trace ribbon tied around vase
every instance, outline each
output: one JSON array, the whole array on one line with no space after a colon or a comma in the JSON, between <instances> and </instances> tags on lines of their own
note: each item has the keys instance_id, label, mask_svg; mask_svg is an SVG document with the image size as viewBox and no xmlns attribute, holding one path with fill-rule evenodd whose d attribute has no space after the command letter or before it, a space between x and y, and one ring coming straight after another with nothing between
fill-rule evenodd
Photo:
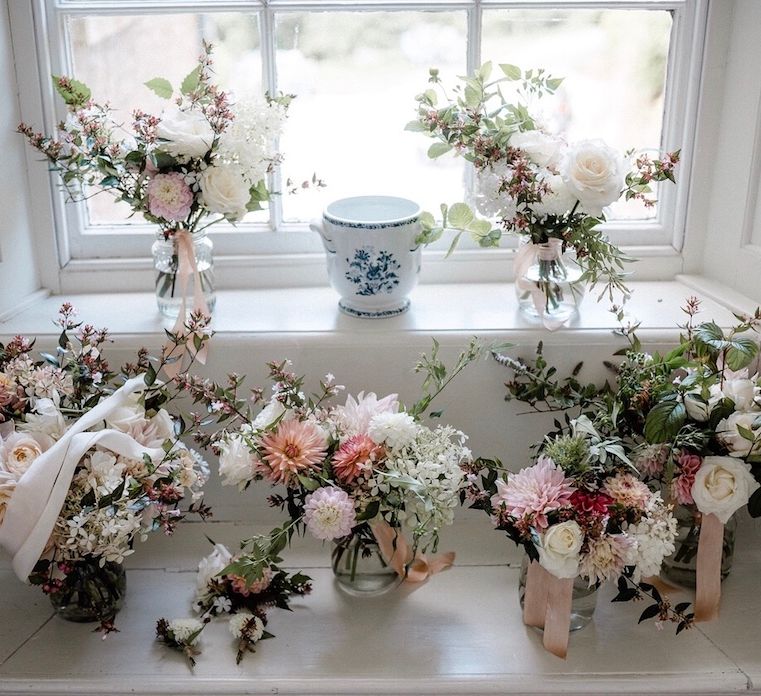
<instances>
[{"instance_id":1,"label":"ribbon tied around vase","mask_svg":"<svg viewBox=\"0 0 761 696\"><path fill-rule=\"evenodd\" d=\"M178 317L172 329L174 334L181 334L184 328L187 310L186 299L190 278L193 277L193 311L199 311L208 316L210 312L202 290L200 273L194 251L192 234L189 230L182 228L174 230L172 237L177 253L177 274L179 282L179 291L181 300ZM191 352L187 342L183 350L175 361L164 366L164 371L170 379L174 378L182 371L185 358ZM202 364L206 363L208 349L204 344L201 349L195 354L195 358Z\"/></svg>"},{"instance_id":2,"label":"ribbon tied around vase","mask_svg":"<svg viewBox=\"0 0 761 696\"><path fill-rule=\"evenodd\" d=\"M543 645L547 651L563 659L567 656L571 616L573 588L574 578L557 578L544 569L538 561L531 561L528 566L525 586L523 620L525 625L543 629Z\"/></svg>"},{"instance_id":3,"label":"ribbon tied around vase","mask_svg":"<svg viewBox=\"0 0 761 696\"><path fill-rule=\"evenodd\" d=\"M412 550L404 536L399 530L391 526L384 520L371 523L371 529L376 540L382 557L404 582L412 584L420 584L426 581L433 575L449 568L453 565L455 558L455 552L447 552L428 558L426 554Z\"/></svg>"},{"instance_id":4,"label":"ribbon tied around vase","mask_svg":"<svg viewBox=\"0 0 761 696\"><path fill-rule=\"evenodd\" d=\"M559 258L562 253L562 239L552 238L545 243L539 244L530 243L521 244L518 249L514 261L514 267L515 283L521 291L529 293L535 309L543 324L549 331L554 331L562 327L569 319L558 320L549 315L546 310L548 299L546 293L537 282L526 279L527 272L536 261L551 261Z\"/></svg>"},{"instance_id":5,"label":"ribbon tied around vase","mask_svg":"<svg viewBox=\"0 0 761 696\"><path fill-rule=\"evenodd\" d=\"M155 461L165 456L161 448L147 448L125 433L113 429L89 430L101 424L115 411L127 403L131 395L145 388L144 378L140 376L132 379L73 423L51 447L38 456L20 478L8 503L0 529L0 545L12 555L12 566L19 579L26 582L45 549L66 499L77 465L85 454L96 445L124 457L141 460L146 454Z\"/></svg>"},{"instance_id":6,"label":"ribbon tied around vase","mask_svg":"<svg viewBox=\"0 0 761 696\"><path fill-rule=\"evenodd\" d=\"M724 533L724 523L713 513L709 514L701 513L700 534L698 544L696 575L696 592L694 618L696 622L706 622L718 618L721 593L721 569Z\"/></svg>"}]
</instances>

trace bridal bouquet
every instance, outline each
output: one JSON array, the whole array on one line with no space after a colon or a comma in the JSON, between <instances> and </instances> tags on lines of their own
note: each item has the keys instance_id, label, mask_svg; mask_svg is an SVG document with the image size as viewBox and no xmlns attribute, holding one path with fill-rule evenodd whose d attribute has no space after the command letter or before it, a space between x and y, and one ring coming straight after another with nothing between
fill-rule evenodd
<instances>
[{"instance_id":1,"label":"bridal bouquet","mask_svg":"<svg viewBox=\"0 0 761 696\"><path fill-rule=\"evenodd\" d=\"M100 621L104 631L113 630L113 617L121 605L125 588L124 560L134 552L134 542L159 529L169 536L188 511L207 515L200 493L209 473L203 458L179 442L180 424L163 408L178 392L157 380L157 373L174 360L187 340L206 341L205 320L195 316L187 324L188 333L175 339L155 361L141 351L136 362L115 373L103 354L108 332L77 322L72 305L64 304L57 323L62 329L55 354L33 355L34 342L18 336L0 348L0 543L13 557L13 568L20 579L40 586L61 616L74 621Z\"/></svg>"},{"instance_id":2,"label":"bridal bouquet","mask_svg":"<svg viewBox=\"0 0 761 696\"><path fill-rule=\"evenodd\" d=\"M436 141L427 152L432 159L452 151L464 157L474 167L477 187L476 210L496 222L495 226L464 203L442 207L443 225L437 226L430 212L421 217L423 228L419 241L427 244L439 238L446 226L458 230L449 252L454 249L463 233L468 233L482 247L498 246L503 233L513 233L525 241L516 258L516 282L526 284L527 296L539 314L558 312L562 298L553 295L552 274L561 271L580 288L603 282L604 292L621 291L626 297L624 263L629 260L603 233L599 226L606 219L605 209L620 198L640 200L647 207L654 206L651 184L674 179L674 170L679 158L678 150L656 160L645 154L621 153L599 139L568 142L561 136L550 132L532 111L540 98L553 94L563 82L539 69L523 70L513 65L499 65L501 76L492 79L493 65L487 62L470 77L462 77L452 99L443 87L438 70L430 70L431 87L418 96L418 116L406 129L424 133ZM580 272L573 278L569 269L559 268L560 256L567 249L573 250ZM517 86L517 100L511 101L504 93L507 86ZM523 279L533 264L538 265L532 281Z\"/></svg>"},{"instance_id":3,"label":"bridal bouquet","mask_svg":"<svg viewBox=\"0 0 761 696\"><path fill-rule=\"evenodd\" d=\"M409 409L402 408L395 393L381 398L363 391L340 404L331 403L341 389L329 374L320 382L319 392L309 397L304 392L304 379L290 371L288 361L268 364L273 392L266 400L262 389L253 390L253 400L241 396L241 379L233 374L225 386L188 376L184 385L195 401L205 404L210 418L195 420L199 426L215 421L221 426L215 431L198 430L198 441L219 453L219 473L223 483L244 490L259 480L280 489L269 498L270 504L285 511L289 519L269 534L256 536L242 542L243 552L233 556L220 547L205 566L215 568L217 574L203 572L195 605L204 616L225 612L257 614L262 594L272 591L279 597L302 593L309 579L299 573L289 577L279 570L279 556L294 534L307 531L316 539L333 542L333 570L339 585L352 594L377 593L394 587L401 580L417 583L452 565L454 554L427 555L437 550L440 528L451 523L465 482L463 466L471 462L465 434L447 425L429 426L419 421L434 399L457 374L482 353L479 344L473 340L450 371L439 359L437 344L430 356L423 356L416 369L426 372L425 395ZM246 642L246 636L235 628L236 637ZM170 641L170 645L184 649L189 646Z\"/></svg>"},{"instance_id":4,"label":"bridal bouquet","mask_svg":"<svg viewBox=\"0 0 761 696\"><path fill-rule=\"evenodd\" d=\"M473 474L467 496L473 505L488 512L495 527L527 551L528 561L523 602L524 623L544 628L544 646L561 658L566 655L574 592L589 593L584 587L595 588L607 581L618 581L619 593L614 601L626 601L647 596L655 601L643 611L640 621L656 617L678 623L677 632L691 625L693 616L685 613L687 605L672 606L647 579L658 574L664 558L673 552L677 522L657 492L653 493L638 478L619 439L601 437L588 417L582 416L570 422L568 434L545 439L535 464L511 474L497 461L481 460L474 465L474 474L483 466L485 471L480 484Z\"/></svg>"},{"instance_id":5,"label":"bridal bouquet","mask_svg":"<svg viewBox=\"0 0 761 696\"><path fill-rule=\"evenodd\" d=\"M212 45L205 43L198 64L185 78L177 91L165 78L154 78L145 85L171 103L158 117L135 109L130 128L125 127L109 104L95 101L88 86L70 77L53 77L54 87L67 105L68 114L52 137L38 132L22 122L18 129L35 149L41 152L60 177L70 200L81 200L89 195L89 188L109 193L159 228L156 251L158 299L168 306L177 295L176 282L187 285L193 276L196 305L203 299L210 306L214 301L210 241L202 237L208 227L224 220L235 223L251 211L260 210L270 196L265 178L283 159L273 145L285 121L292 95L235 103L212 82ZM178 295L183 301L186 293L180 286ZM208 313L208 307L196 306Z\"/></svg>"}]
</instances>

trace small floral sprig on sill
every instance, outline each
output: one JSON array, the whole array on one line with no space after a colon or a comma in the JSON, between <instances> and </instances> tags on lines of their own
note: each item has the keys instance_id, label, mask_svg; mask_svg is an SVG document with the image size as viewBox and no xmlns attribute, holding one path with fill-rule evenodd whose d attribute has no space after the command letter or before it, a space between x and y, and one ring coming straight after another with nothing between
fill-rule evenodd
<instances>
[{"instance_id":1,"label":"small floral sprig on sill","mask_svg":"<svg viewBox=\"0 0 761 696\"><path fill-rule=\"evenodd\" d=\"M195 666L196 662L195 657L200 654L200 650L196 647L202 632L205 626L204 622L194 618L175 619L171 621L162 618L157 621L156 632L157 638L168 646L181 652L185 655L191 668Z\"/></svg>"},{"instance_id":2,"label":"small floral sprig on sill","mask_svg":"<svg viewBox=\"0 0 761 696\"><path fill-rule=\"evenodd\" d=\"M441 206L441 223L428 211L421 216L422 231L417 241L427 244L438 240L446 227L457 232L448 250L451 254L465 233L482 247L497 247L505 233L516 235L537 246L561 239L563 250L573 249L583 274L580 282L594 285L601 282L604 294L611 296L614 290L628 296L624 266L631 260L603 234L598 226L606 220L605 208L621 198L640 201L647 207L654 206L652 183L676 180L674 172L680 156L679 150L659 158L618 152L599 139L571 143L548 131L531 111L539 99L553 95L564 81L538 69L522 70L515 65L500 64L501 77L492 78L493 65L487 62L471 75L461 78L450 97L436 69L430 70L429 88L416 97L419 115L406 128L435 139L427 154L434 159L452 151L474 165L477 185L476 210L465 203ZM509 101L504 90L516 86L516 100Z\"/></svg>"}]
</instances>

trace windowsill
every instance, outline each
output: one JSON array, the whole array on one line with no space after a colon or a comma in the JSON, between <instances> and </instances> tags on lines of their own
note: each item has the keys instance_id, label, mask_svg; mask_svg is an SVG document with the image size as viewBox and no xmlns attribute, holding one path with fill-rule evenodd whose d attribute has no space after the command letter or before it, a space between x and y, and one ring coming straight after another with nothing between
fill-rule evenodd
<instances>
[{"instance_id":1,"label":"windowsill","mask_svg":"<svg viewBox=\"0 0 761 696\"><path fill-rule=\"evenodd\" d=\"M278 637L263 642L236 667L234 644L222 619L203 634L197 667L192 675L181 656L153 641L155 621L161 616L176 618L190 615L197 559L209 549L201 531L231 546L252 528L227 524L183 525L174 539L152 538L130 561L127 603L116 620L120 631L104 641L88 627L53 618L48 602L37 588L26 587L0 565L3 592L0 598L0 693L95 694L351 694L484 694L615 693L628 694L761 692L761 661L753 618L761 611L761 596L756 590L761 553L749 543L739 543L734 569L723 585L722 618L675 636L669 623L659 632L652 621L636 624L643 603L611 604L615 588L609 585L601 590L593 623L571 636L566 662L544 652L538 633L521 624L517 586L520 557L511 541L489 529L485 518L450 529L441 549L458 551L458 564L410 594L405 589L378 598L356 599L345 596L334 586L328 565L329 549L313 541L300 540L285 554L290 566L302 568L314 579L314 593L293 603L294 612L271 610L268 629ZM674 594L675 601L690 600L690 594ZM751 530L744 526L741 539L746 540Z\"/></svg>"},{"instance_id":2,"label":"windowsill","mask_svg":"<svg viewBox=\"0 0 761 696\"><path fill-rule=\"evenodd\" d=\"M449 334L510 335L532 342L538 335L553 342L583 343L594 337L597 344L617 326L606 298L598 304L594 292L586 298L579 317L561 331L551 334L519 313L512 285L504 283L420 285L413 292L411 309L402 316L381 320L363 320L343 315L337 309L337 294L329 287L256 290L225 290L219 291L213 324L217 342L247 335L297 335L303 340L360 344L394 342L401 336ZM163 338L163 330L171 323L162 323L151 293L100 293L45 297L0 323L0 336L20 333L39 336L57 335L52 322L62 301L70 301L78 308L81 319L99 326L107 326L113 335L127 335ZM685 317L680 309L686 297L696 295L703 299L702 317L722 323L732 323L731 311L752 311L753 302L719 285L696 276L681 276L677 281L632 283L633 295L626 307L627 315L641 323L640 333L674 335Z\"/></svg>"}]
</instances>

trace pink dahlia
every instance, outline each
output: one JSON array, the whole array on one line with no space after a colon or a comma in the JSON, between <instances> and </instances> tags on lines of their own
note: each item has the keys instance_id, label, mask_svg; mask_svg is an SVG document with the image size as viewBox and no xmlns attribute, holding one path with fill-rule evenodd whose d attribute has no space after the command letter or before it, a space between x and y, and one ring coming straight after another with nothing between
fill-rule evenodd
<instances>
[{"instance_id":1,"label":"pink dahlia","mask_svg":"<svg viewBox=\"0 0 761 696\"><path fill-rule=\"evenodd\" d=\"M660 444L651 445L644 449L637 458L635 462L635 466L639 472L648 476L655 477L659 475L663 472L670 450L668 446Z\"/></svg>"},{"instance_id":2,"label":"pink dahlia","mask_svg":"<svg viewBox=\"0 0 761 696\"><path fill-rule=\"evenodd\" d=\"M572 479L566 477L563 471L549 457L541 457L534 466L522 469L516 474L509 476L507 482L497 481L498 492L491 498L492 508L499 514L503 512L514 518L519 519L526 517L537 530L542 531L548 527L547 514L571 504L571 497L575 490Z\"/></svg>"},{"instance_id":3,"label":"pink dahlia","mask_svg":"<svg viewBox=\"0 0 761 696\"><path fill-rule=\"evenodd\" d=\"M313 536L318 539L335 539L348 535L356 523L354 504L345 491L334 487L323 487L308 495L305 500L304 513L305 524Z\"/></svg>"},{"instance_id":4,"label":"pink dahlia","mask_svg":"<svg viewBox=\"0 0 761 696\"><path fill-rule=\"evenodd\" d=\"M158 174L153 177L148 184L146 190L148 198L149 210L152 215L170 221L183 221L188 217L193 201L193 195L190 189L179 172L172 172L165 174Z\"/></svg>"},{"instance_id":5,"label":"pink dahlia","mask_svg":"<svg viewBox=\"0 0 761 696\"><path fill-rule=\"evenodd\" d=\"M620 473L615 476L606 480L603 489L616 503L625 507L639 509L644 509L651 496L651 492L647 486L630 473Z\"/></svg>"},{"instance_id":6,"label":"pink dahlia","mask_svg":"<svg viewBox=\"0 0 761 696\"><path fill-rule=\"evenodd\" d=\"M259 594L265 591L269 586L271 582L273 574L271 569L268 567L262 571L262 577L248 585L242 576L234 575L229 576L232 588L234 592L243 596L247 597L252 594Z\"/></svg>"},{"instance_id":7,"label":"pink dahlia","mask_svg":"<svg viewBox=\"0 0 761 696\"><path fill-rule=\"evenodd\" d=\"M588 577L590 586L619 577L623 571L625 566L633 564L636 551L636 544L635 540L622 534L605 534L597 539L589 539L587 552L582 554L579 569L580 575Z\"/></svg>"},{"instance_id":8,"label":"pink dahlia","mask_svg":"<svg viewBox=\"0 0 761 696\"><path fill-rule=\"evenodd\" d=\"M344 484L350 484L364 471L368 469L383 456L384 448L376 443L366 434L359 434L350 438L343 443L333 457L333 471L340 482Z\"/></svg>"},{"instance_id":9,"label":"pink dahlia","mask_svg":"<svg viewBox=\"0 0 761 696\"><path fill-rule=\"evenodd\" d=\"M281 422L275 430L264 435L260 441L263 452L260 471L273 482L292 485L298 474L316 468L326 455L326 443L324 434L313 422L292 420Z\"/></svg>"},{"instance_id":10,"label":"pink dahlia","mask_svg":"<svg viewBox=\"0 0 761 696\"><path fill-rule=\"evenodd\" d=\"M343 432L349 435L355 435L367 432L371 419L375 416L382 413L394 413L398 411L399 404L397 394L391 394L379 399L374 392L367 393L361 392L355 398L348 394L345 406L338 406L335 411L336 418Z\"/></svg>"},{"instance_id":11,"label":"pink dahlia","mask_svg":"<svg viewBox=\"0 0 761 696\"><path fill-rule=\"evenodd\" d=\"M677 459L678 473L673 479L671 483L671 496L678 504L688 505L694 503L691 490L694 483L696 474L702 465L703 460L700 456L693 454L682 452Z\"/></svg>"}]
</instances>

